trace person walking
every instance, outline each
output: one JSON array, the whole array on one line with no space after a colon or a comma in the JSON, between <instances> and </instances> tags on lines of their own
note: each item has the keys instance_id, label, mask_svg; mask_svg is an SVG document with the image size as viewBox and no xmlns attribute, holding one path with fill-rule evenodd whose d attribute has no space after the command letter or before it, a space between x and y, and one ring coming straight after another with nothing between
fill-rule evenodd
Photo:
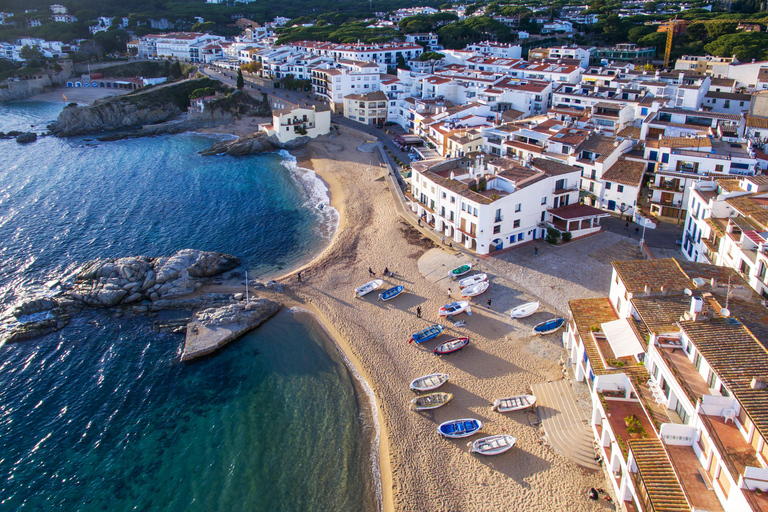
<instances>
[{"instance_id":1,"label":"person walking","mask_svg":"<svg viewBox=\"0 0 768 512\"><path fill-rule=\"evenodd\" d=\"M625 230L628 231L629 229L629 222L626 222L625 225Z\"/></svg>"},{"instance_id":2,"label":"person walking","mask_svg":"<svg viewBox=\"0 0 768 512\"><path fill-rule=\"evenodd\" d=\"M448 298L451 299L451 288L448 288L447 290Z\"/></svg>"},{"instance_id":3,"label":"person walking","mask_svg":"<svg viewBox=\"0 0 768 512\"><path fill-rule=\"evenodd\" d=\"M442 239L442 244L445 245L445 236L443 236Z\"/></svg>"},{"instance_id":4,"label":"person walking","mask_svg":"<svg viewBox=\"0 0 768 512\"><path fill-rule=\"evenodd\" d=\"M297 281L300 282L301 282L301 274L300 270L297 274Z\"/></svg>"},{"instance_id":5,"label":"person walking","mask_svg":"<svg viewBox=\"0 0 768 512\"><path fill-rule=\"evenodd\" d=\"M638 235L639 235L639 227L636 227L635 230L635 234Z\"/></svg>"},{"instance_id":6,"label":"person walking","mask_svg":"<svg viewBox=\"0 0 768 512\"><path fill-rule=\"evenodd\" d=\"M419 306L417 306L416 310L416 314L417 318L421 318L421 307Z\"/></svg>"},{"instance_id":7,"label":"person walking","mask_svg":"<svg viewBox=\"0 0 768 512\"><path fill-rule=\"evenodd\" d=\"M490 297L487 301L487 307L490 309L491 308L492 300Z\"/></svg>"},{"instance_id":8,"label":"person walking","mask_svg":"<svg viewBox=\"0 0 768 512\"><path fill-rule=\"evenodd\" d=\"M390 273L388 267L385 267L384 271L384 275L385 277L390 275Z\"/></svg>"},{"instance_id":9,"label":"person walking","mask_svg":"<svg viewBox=\"0 0 768 512\"><path fill-rule=\"evenodd\" d=\"M421 218L418 218L418 227L421 227Z\"/></svg>"},{"instance_id":10,"label":"person walking","mask_svg":"<svg viewBox=\"0 0 768 512\"><path fill-rule=\"evenodd\" d=\"M534 256L538 256L538 248L536 245L534 248Z\"/></svg>"},{"instance_id":11,"label":"person walking","mask_svg":"<svg viewBox=\"0 0 768 512\"><path fill-rule=\"evenodd\" d=\"M373 272L371 267L370 266L368 270L369 272L369 276L375 277L376 274Z\"/></svg>"}]
</instances>

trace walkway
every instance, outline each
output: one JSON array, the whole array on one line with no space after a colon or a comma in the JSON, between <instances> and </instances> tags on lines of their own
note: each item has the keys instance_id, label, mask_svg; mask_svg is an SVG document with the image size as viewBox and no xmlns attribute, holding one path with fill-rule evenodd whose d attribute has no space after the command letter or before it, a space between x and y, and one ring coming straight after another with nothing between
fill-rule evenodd
<instances>
[{"instance_id":1,"label":"walkway","mask_svg":"<svg viewBox=\"0 0 768 512\"><path fill-rule=\"evenodd\" d=\"M533 393L537 398L537 407L539 418L542 422L550 445L558 452L574 463L589 469L596 470L601 469L594 458L595 452L592 432L588 425L579 406L577 398L571 388L569 381L564 380L553 382L536 384L532 386Z\"/></svg>"}]
</instances>

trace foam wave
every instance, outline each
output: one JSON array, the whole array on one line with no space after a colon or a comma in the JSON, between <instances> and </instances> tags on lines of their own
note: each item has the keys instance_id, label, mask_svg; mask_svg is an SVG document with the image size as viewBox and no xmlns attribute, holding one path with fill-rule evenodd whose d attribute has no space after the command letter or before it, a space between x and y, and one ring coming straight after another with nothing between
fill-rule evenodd
<instances>
[{"instance_id":1,"label":"foam wave","mask_svg":"<svg viewBox=\"0 0 768 512\"><path fill-rule=\"evenodd\" d=\"M318 214L323 220L319 229L319 235L328 241L332 239L338 229L340 217L337 209L330 205L329 189L319 176L313 170L304 168L298 166L297 159L286 150L279 150L278 153L284 158L283 165L291 171L296 177L308 196L303 206L310 208L315 208Z\"/></svg>"},{"instance_id":2,"label":"foam wave","mask_svg":"<svg viewBox=\"0 0 768 512\"><path fill-rule=\"evenodd\" d=\"M372 420L374 433L372 441L371 457L371 464L378 507L379 510L383 510L383 495L380 468L380 456L379 451L381 436L379 413L378 412L379 408L375 394L367 381L362 377L345 352L338 343L335 337L316 314L306 309L296 306L289 309L293 313L301 312L311 315L323 329L328 336L333 342L341 356L344 362L362 388L368 399L369 410Z\"/></svg>"}]
</instances>

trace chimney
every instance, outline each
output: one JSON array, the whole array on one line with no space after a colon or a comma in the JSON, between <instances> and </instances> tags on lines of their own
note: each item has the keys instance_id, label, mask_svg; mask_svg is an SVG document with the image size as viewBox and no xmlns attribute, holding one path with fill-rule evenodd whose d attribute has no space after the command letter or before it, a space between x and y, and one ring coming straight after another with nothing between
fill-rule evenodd
<instances>
[{"instance_id":1,"label":"chimney","mask_svg":"<svg viewBox=\"0 0 768 512\"><path fill-rule=\"evenodd\" d=\"M646 295L650 295L652 289L650 285L646 284L644 290L644 291Z\"/></svg>"},{"instance_id":2,"label":"chimney","mask_svg":"<svg viewBox=\"0 0 768 512\"><path fill-rule=\"evenodd\" d=\"M704 300L700 297L692 297L691 300L690 311L691 315L693 315L702 311Z\"/></svg>"},{"instance_id":3,"label":"chimney","mask_svg":"<svg viewBox=\"0 0 768 512\"><path fill-rule=\"evenodd\" d=\"M666 285L662 285L660 289L663 294L666 295L668 291L668 286Z\"/></svg>"},{"instance_id":4,"label":"chimney","mask_svg":"<svg viewBox=\"0 0 768 512\"><path fill-rule=\"evenodd\" d=\"M767 387L766 380L764 377L756 377L751 380L750 387L754 390L761 390L766 388Z\"/></svg>"}]
</instances>

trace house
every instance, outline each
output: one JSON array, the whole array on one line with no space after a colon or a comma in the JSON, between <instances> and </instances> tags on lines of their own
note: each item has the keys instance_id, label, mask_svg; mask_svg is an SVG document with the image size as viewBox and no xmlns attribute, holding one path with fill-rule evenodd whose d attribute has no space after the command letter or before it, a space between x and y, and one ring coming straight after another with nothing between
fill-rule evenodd
<instances>
[{"instance_id":1,"label":"house","mask_svg":"<svg viewBox=\"0 0 768 512\"><path fill-rule=\"evenodd\" d=\"M381 91L375 91L362 94L351 94L344 97L344 104L343 115L347 118L365 124L382 126L387 120L387 97L385 93Z\"/></svg>"},{"instance_id":2,"label":"house","mask_svg":"<svg viewBox=\"0 0 768 512\"><path fill-rule=\"evenodd\" d=\"M465 157L446 161L424 161L412 163L411 191L408 197L411 209L442 236L479 254L485 254L546 236L545 226L554 224L571 230L574 237L594 232L600 229L599 218L608 214L578 204L578 190L579 170L572 166L550 160L534 159L526 166L515 160L503 158L486 161L481 157Z\"/></svg>"},{"instance_id":3,"label":"house","mask_svg":"<svg viewBox=\"0 0 768 512\"><path fill-rule=\"evenodd\" d=\"M311 82L314 94L328 102L333 112L344 112L344 98L352 94L364 94L379 91L381 87L381 75L379 65L373 62L350 61L344 59L331 63L325 63L311 69Z\"/></svg>"},{"instance_id":4,"label":"house","mask_svg":"<svg viewBox=\"0 0 768 512\"><path fill-rule=\"evenodd\" d=\"M307 136L313 138L329 133L331 125L331 111L325 106L302 107L286 102L286 108L273 109L272 116L272 123L259 125L259 129L269 136L274 135L283 144L300 137Z\"/></svg>"}]
</instances>

